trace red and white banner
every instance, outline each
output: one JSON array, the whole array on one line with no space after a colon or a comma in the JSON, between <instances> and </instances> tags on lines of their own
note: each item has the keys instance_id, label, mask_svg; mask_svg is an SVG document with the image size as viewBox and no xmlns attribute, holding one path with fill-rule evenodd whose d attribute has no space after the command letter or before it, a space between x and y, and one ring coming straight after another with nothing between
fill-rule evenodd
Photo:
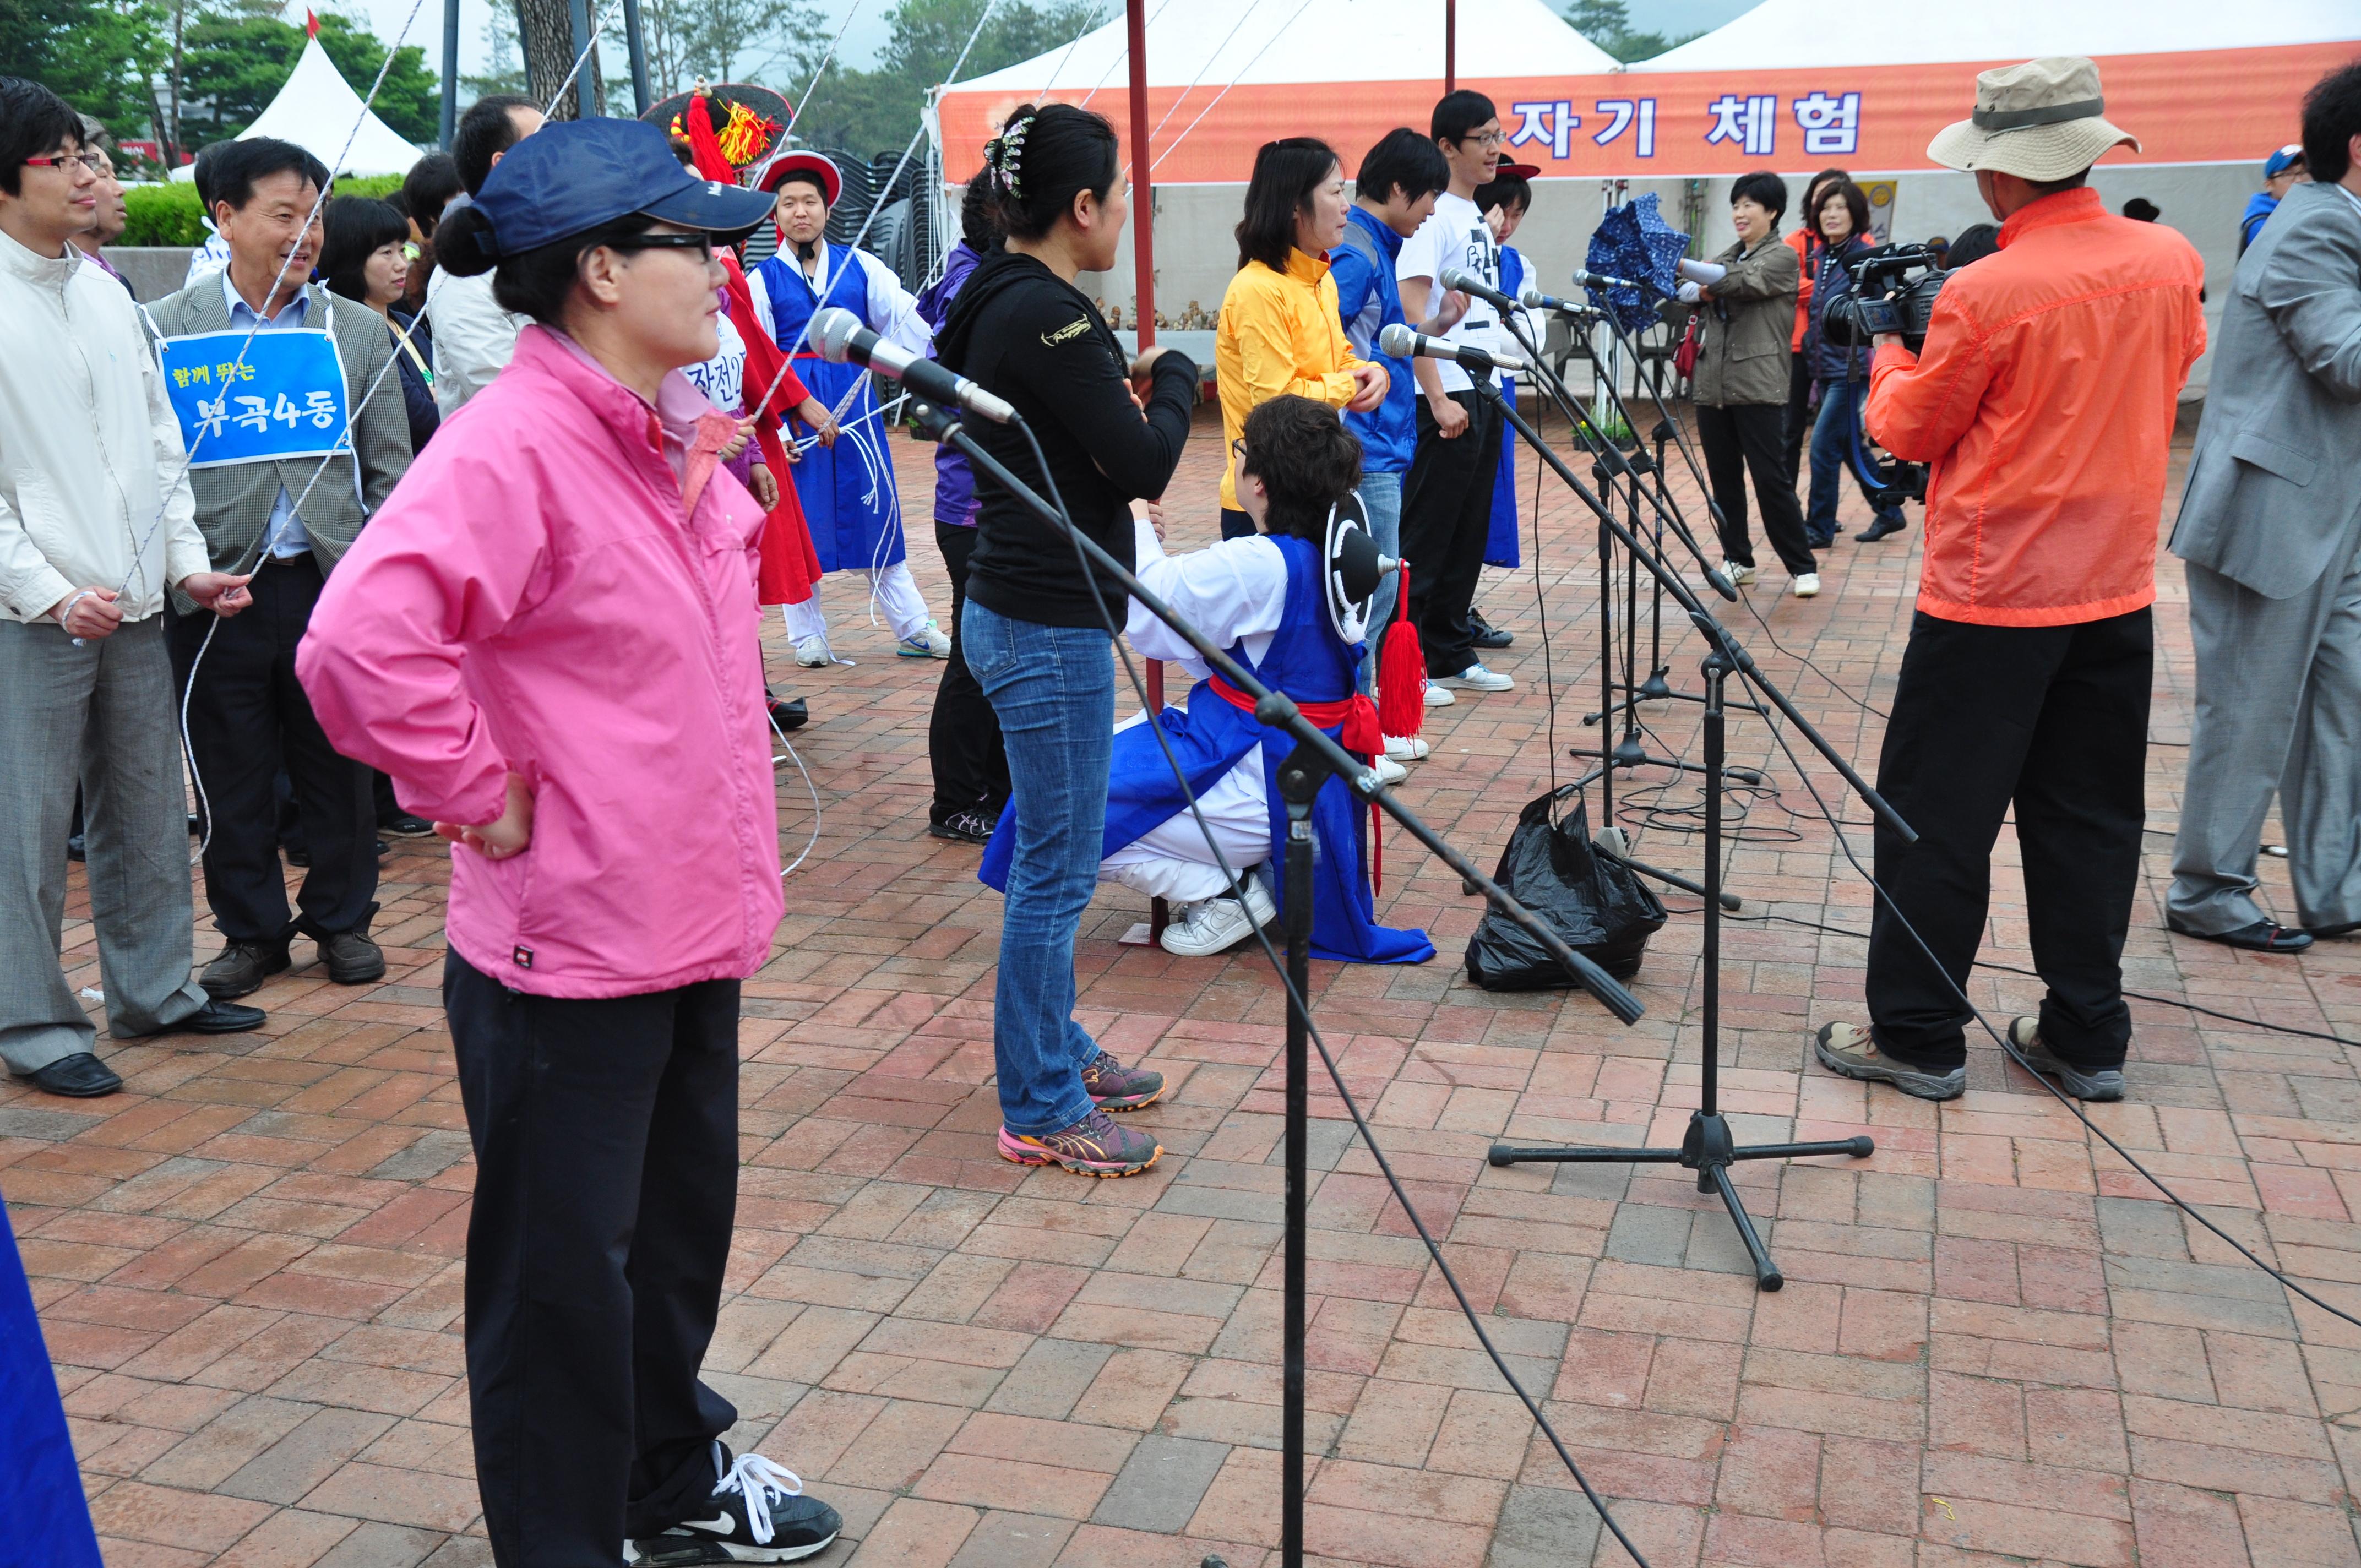
<instances>
[{"instance_id":1,"label":"red and white banner","mask_svg":"<svg viewBox=\"0 0 2361 1568\"><path fill-rule=\"evenodd\" d=\"M1978 71L2013 60L1703 73L1631 71L1577 77L1463 80L1495 101L1513 160L1538 165L1543 178L1729 176L1757 168L1801 169L1833 162L1880 172L1935 169L1925 149L1938 129L1969 115ZM2141 139L2143 150L2110 152L2109 164L2254 163L2297 136L2301 97L2323 74L2356 55L2352 42L2100 58L2108 119ZM1336 146L1350 163L1395 125L1423 126L1440 82L1239 84L1225 91L1209 82L1184 95L1182 88L1150 88L1148 115L1173 127L1153 152L1155 183L1244 182L1261 143L1286 136L1316 135ZM1009 93L950 91L939 103L946 178L964 181L980 165L982 146L1021 97ZM1110 85L1090 100L1128 140L1126 93Z\"/></svg>"}]
</instances>

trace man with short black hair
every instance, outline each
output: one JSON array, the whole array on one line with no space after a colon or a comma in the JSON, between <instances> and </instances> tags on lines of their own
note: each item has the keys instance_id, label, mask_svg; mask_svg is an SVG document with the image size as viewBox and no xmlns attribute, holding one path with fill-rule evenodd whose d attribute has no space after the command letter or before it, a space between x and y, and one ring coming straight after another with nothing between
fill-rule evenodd
<instances>
[{"instance_id":1,"label":"man with short black hair","mask_svg":"<svg viewBox=\"0 0 2361 1568\"><path fill-rule=\"evenodd\" d=\"M180 433L132 302L68 242L94 221L100 180L74 112L43 86L0 75L0 361L24 372L0 378L0 1062L46 1092L83 1098L114 1092L122 1081L93 1052L95 1031L60 967L69 824L78 784L84 795L90 897L110 1031L115 1041L169 1033L225 1034L260 1028L263 1013L212 1001L190 976L192 932L181 764L163 614L167 586L229 618L249 603L245 579L213 571L194 520Z\"/></svg>"},{"instance_id":2,"label":"man with short black hair","mask_svg":"<svg viewBox=\"0 0 2361 1568\"><path fill-rule=\"evenodd\" d=\"M427 301L427 315L433 333L435 397L441 419L447 421L511 360L525 318L501 309L493 296L491 272L461 279L438 270ZM542 128L545 116L531 99L512 94L493 94L478 99L462 117L455 132L453 156L465 192L471 199L510 148ZM425 217L415 214L423 230L432 226Z\"/></svg>"},{"instance_id":3,"label":"man with short black hair","mask_svg":"<svg viewBox=\"0 0 2361 1568\"><path fill-rule=\"evenodd\" d=\"M84 115L84 153L93 160L97 178L93 225L72 236L71 242L88 263L113 280L136 300L136 292L127 279L104 258L104 247L116 242L127 225L127 210L122 184L116 178L112 157L93 135L97 124Z\"/></svg>"},{"instance_id":4,"label":"man with short black hair","mask_svg":"<svg viewBox=\"0 0 2361 1568\"><path fill-rule=\"evenodd\" d=\"M1337 291L1340 318L1355 356L1384 367L1389 378L1386 399L1367 414L1346 411L1343 419L1362 442L1363 464L1359 490L1372 534L1385 554L1400 556L1402 485L1416 452L1418 391L1411 362L1384 354L1376 342L1386 327L1406 322L1395 265L1404 243L1422 226L1450 182L1450 168L1433 141L1403 126L1389 131L1363 157L1356 180L1356 195L1343 244L1330 253L1331 277ZM1358 675L1361 690L1374 690L1378 637L1394 607L1397 579L1389 573L1381 582L1370 611L1371 648ZM1386 753L1399 762L1423 755L1424 743L1415 736L1389 738Z\"/></svg>"},{"instance_id":5,"label":"man with short black hair","mask_svg":"<svg viewBox=\"0 0 2361 1568\"><path fill-rule=\"evenodd\" d=\"M1427 667L1430 705L1449 705L1455 691L1490 692L1512 689L1512 678L1488 670L1477 660L1469 613L1483 562L1504 422L1495 403L1477 389L1467 371L1450 362L1420 357L1412 362L1418 387L1415 452L1403 486L1401 540L1403 555L1413 563L1410 587ZM1450 180L1428 219L1401 247L1395 265L1404 318L1419 331L1488 350L1506 349L1506 335L1491 305L1439 286L1444 270L1461 267L1497 290L1499 280L1499 248L1472 195L1492 178L1504 142L1496 107L1485 94L1460 89L1439 100L1431 117L1431 139L1446 162Z\"/></svg>"},{"instance_id":6,"label":"man with short black hair","mask_svg":"<svg viewBox=\"0 0 2361 1568\"><path fill-rule=\"evenodd\" d=\"M213 171L214 220L232 252L227 269L152 306L151 315L163 337L326 331L335 347L351 429L335 455L227 461L192 470L196 519L215 568L252 572L256 612L231 622L176 598L170 641L187 702L189 746L212 817L204 862L207 900L229 945L200 977L209 992L225 999L248 994L291 964L290 938L300 931L317 942L329 980L360 985L383 977L385 958L368 932L377 907L376 819L369 771L331 747L294 673L294 655L326 576L406 469L412 457L403 394L390 368L392 341L376 313L305 283L323 242L318 201L328 170L299 146L258 137L225 148ZM291 784L310 862L298 898L301 914L291 917L279 856L274 773L282 766ZM295 391L333 400L334 386Z\"/></svg>"},{"instance_id":7,"label":"man with short black hair","mask_svg":"<svg viewBox=\"0 0 2361 1568\"><path fill-rule=\"evenodd\" d=\"M2264 188L2252 195L2240 219L2238 251L2242 258L2290 190L2310 179L2304 145L2297 142L2279 148L2267 159L2263 170Z\"/></svg>"},{"instance_id":8,"label":"man with short black hair","mask_svg":"<svg viewBox=\"0 0 2361 1568\"><path fill-rule=\"evenodd\" d=\"M2361 929L2361 62L2325 76L2304 100L2302 150L2312 181L2290 188L2233 277L2182 506L2169 547L2184 560L2196 663L2196 701L2167 915L2172 929L2250 950L2288 951ZM2254 900L2259 838L2275 793L2285 826L2297 928L2278 927Z\"/></svg>"},{"instance_id":9,"label":"man with short black hair","mask_svg":"<svg viewBox=\"0 0 2361 1568\"><path fill-rule=\"evenodd\" d=\"M1970 172L2001 227L2002 250L1945 279L1920 353L1888 334L1878 337L1864 424L1899 459L1930 464L1920 591L1880 757L1876 786L1919 837L1910 844L1881 825L1874 839L1878 884L1865 985L1871 1028L1833 1022L1817 1032L1817 1058L1834 1072L1938 1101L1964 1092L1969 981L1986 923L1993 846L2013 806L2034 966L2048 988L2038 1014L2009 1022L2009 1040L2032 1066L2081 1100L2121 1100L2131 1026L2119 963L2140 873L2158 528L2180 389L2204 345L2200 257L2176 230L2109 214L2086 180L2099 156L2137 139L2105 120L2098 69L2089 59L2059 56L1980 73L1972 117L1940 131L1927 149L1934 161Z\"/></svg>"}]
</instances>

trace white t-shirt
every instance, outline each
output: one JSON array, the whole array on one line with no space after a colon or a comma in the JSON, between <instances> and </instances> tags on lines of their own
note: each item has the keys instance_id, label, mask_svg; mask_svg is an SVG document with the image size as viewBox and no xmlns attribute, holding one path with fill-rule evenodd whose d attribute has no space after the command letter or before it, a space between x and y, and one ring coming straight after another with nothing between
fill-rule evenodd
<instances>
[{"instance_id":1,"label":"white t-shirt","mask_svg":"<svg viewBox=\"0 0 2361 1568\"><path fill-rule=\"evenodd\" d=\"M1397 280L1427 279L1436 290L1444 269L1455 267L1466 269L1497 291L1500 280L1499 248L1475 202L1447 191L1438 195L1432 216L1401 246L1397 261ZM1466 313L1444 337L1486 350L1502 350L1507 336L1492 306L1472 297ZM1438 361L1436 366L1445 392L1467 390L1473 384L1467 373L1451 361ZM1435 301L1431 290L1429 308L1432 312Z\"/></svg>"},{"instance_id":2,"label":"white t-shirt","mask_svg":"<svg viewBox=\"0 0 2361 1568\"><path fill-rule=\"evenodd\" d=\"M682 367L683 374L704 393L718 410L737 418L742 411L744 373L747 356L745 342L726 312L716 316L719 348L716 356L703 363Z\"/></svg>"}]
</instances>

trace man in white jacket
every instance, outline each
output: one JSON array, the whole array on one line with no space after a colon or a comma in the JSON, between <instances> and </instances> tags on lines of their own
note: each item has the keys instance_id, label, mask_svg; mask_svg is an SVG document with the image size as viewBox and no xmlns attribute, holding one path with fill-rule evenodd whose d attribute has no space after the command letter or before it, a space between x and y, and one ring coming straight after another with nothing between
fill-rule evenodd
<instances>
[{"instance_id":1,"label":"man in white jacket","mask_svg":"<svg viewBox=\"0 0 2361 1568\"><path fill-rule=\"evenodd\" d=\"M441 417L446 420L508 366L526 318L502 309L493 296L491 273L463 279L438 270L430 284L425 312L433 328L435 395ZM544 116L530 100L507 93L481 97L463 116L455 134L455 158L466 192L471 201L507 150L542 127Z\"/></svg>"},{"instance_id":2,"label":"man in white jacket","mask_svg":"<svg viewBox=\"0 0 2361 1568\"><path fill-rule=\"evenodd\" d=\"M196 524L180 431L133 304L118 285L84 263L69 237L94 223L99 179L74 112L43 86L0 75L0 1062L47 1092L82 1097L113 1092L122 1080L94 1055L95 1031L60 968L69 827L77 784L82 790L91 900L110 1031L115 1040L170 1033L236 1034L262 1026L261 1010L211 1001L191 976L192 924L183 782L162 612L168 585L225 617L247 607L247 578L214 572Z\"/></svg>"}]
</instances>

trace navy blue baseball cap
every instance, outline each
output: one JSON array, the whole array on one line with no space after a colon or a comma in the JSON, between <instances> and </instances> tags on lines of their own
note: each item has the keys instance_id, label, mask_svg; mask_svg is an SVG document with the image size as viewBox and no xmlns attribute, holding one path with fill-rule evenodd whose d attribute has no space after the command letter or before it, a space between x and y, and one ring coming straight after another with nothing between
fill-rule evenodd
<instances>
[{"instance_id":1,"label":"navy blue baseball cap","mask_svg":"<svg viewBox=\"0 0 2361 1568\"><path fill-rule=\"evenodd\" d=\"M474 203L489 218L498 255L516 257L634 214L729 238L751 230L771 214L774 200L769 193L702 179L680 163L663 131L652 124L616 117L551 123L510 148L492 170Z\"/></svg>"},{"instance_id":2,"label":"navy blue baseball cap","mask_svg":"<svg viewBox=\"0 0 2361 1568\"><path fill-rule=\"evenodd\" d=\"M2266 180L2276 178L2304 162L2304 149L2301 144L2289 144L2274 151L2266 161L2263 174Z\"/></svg>"}]
</instances>

